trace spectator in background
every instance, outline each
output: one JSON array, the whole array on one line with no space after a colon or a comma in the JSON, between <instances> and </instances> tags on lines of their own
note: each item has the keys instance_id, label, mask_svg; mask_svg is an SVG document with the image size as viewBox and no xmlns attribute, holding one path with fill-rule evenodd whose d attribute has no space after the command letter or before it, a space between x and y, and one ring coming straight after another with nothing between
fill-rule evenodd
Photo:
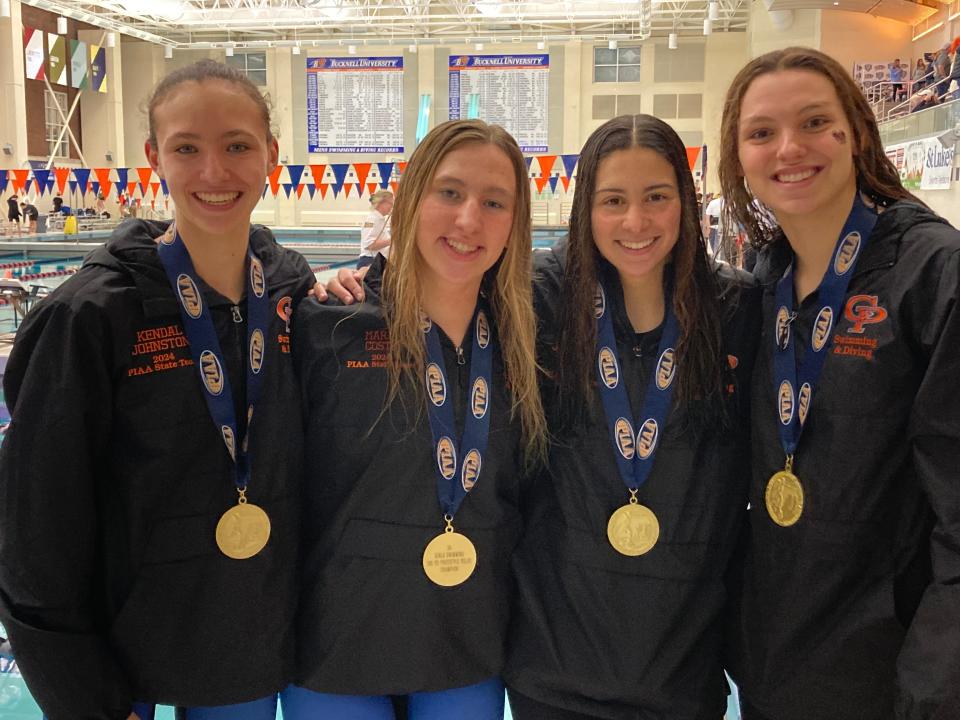
<instances>
[{"instance_id":1,"label":"spectator in background","mask_svg":"<svg viewBox=\"0 0 960 720\"><path fill-rule=\"evenodd\" d=\"M19 230L19 224L21 220L21 215L19 206L17 200L17 195L13 194L7 199L8 207L8 219L11 223L15 223Z\"/></svg>"},{"instance_id":2,"label":"spectator in background","mask_svg":"<svg viewBox=\"0 0 960 720\"><path fill-rule=\"evenodd\" d=\"M914 100L910 112L918 112L940 104L934 89L930 88L920 93Z\"/></svg>"},{"instance_id":3,"label":"spectator in background","mask_svg":"<svg viewBox=\"0 0 960 720\"><path fill-rule=\"evenodd\" d=\"M36 232L39 215L37 208L33 205L24 201L20 206L24 218L28 224L28 232L32 234Z\"/></svg>"},{"instance_id":4,"label":"spectator in background","mask_svg":"<svg viewBox=\"0 0 960 720\"><path fill-rule=\"evenodd\" d=\"M371 211L365 219L361 231L360 252L357 264L358 269L372 264L378 253L388 256L391 239L390 216L393 207L394 195L390 190L380 190L370 195Z\"/></svg>"},{"instance_id":5,"label":"spectator in background","mask_svg":"<svg viewBox=\"0 0 960 720\"><path fill-rule=\"evenodd\" d=\"M72 214L71 208L63 203L63 200L61 196L54 196L52 203L52 213L67 216Z\"/></svg>"},{"instance_id":6,"label":"spectator in background","mask_svg":"<svg viewBox=\"0 0 960 720\"><path fill-rule=\"evenodd\" d=\"M893 64L889 67L890 79L892 83L891 88L891 99L896 101L903 95L904 87L903 83L906 78L906 70L901 64L899 58L894 60Z\"/></svg>"},{"instance_id":7,"label":"spectator in background","mask_svg":"<svg viewBox=\"0 0 960 720\"><path fill-rule=\"evenodd\" d=\"M927 72L927 65L922 57L918 59L912 78L912 92L915 93L922 89L925 83L924 79Z\"/></svg>"},{"instance_id":8,"label":"spectator in background","mask_svg":"<svg viewBox=\"0 0 960 720\"><path fill-rule=\"evenodd\" d=\"M938 53L934 61L935 80L937 93L937 98L942 98L949 86L949 78L951 74L949 53L950 43L944 45Z\"/></svg>"},{"instance_id":9,"label":"spectator in background","mask_svg":"<svg viewBox=\"0 0 960 720\"><path fill-rule=\"evenodd\" d=\"M946 82L946 91L949 91L952 82L956 82L958 86L954 89L952 99L960 98L960 35L950 44L949 52L953 54L953 58L950 75Z\"/></svg>"},{"instance_id":10,"label":"spectator in background","mask_svg":"<svg viewBox=\"0 0 960 720\"><path fill-rule=\"evenodd\" d=\"M716 255L721 241L721 225L720 220L723 210L723 200L722 196L718 194L707 204L705 213L709 224L708 248L711 255Z\"/></svg>"}]
</instances>

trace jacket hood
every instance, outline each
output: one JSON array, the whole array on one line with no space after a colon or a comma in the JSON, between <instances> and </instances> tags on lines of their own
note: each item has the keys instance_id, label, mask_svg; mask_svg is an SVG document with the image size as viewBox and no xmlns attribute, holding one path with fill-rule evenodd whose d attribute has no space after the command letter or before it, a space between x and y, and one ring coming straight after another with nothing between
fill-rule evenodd
<instances>
[{"instance_id":1,"label":"jacket hood","mask_svg":"<svg viewBox=\"0 0 960 720\"><path fill-rule=\"evenodd\" d=\"M949 225L947 221L923 205L912 201L898 201L888 207L880 214L867 246L858 262L858 272L880 264L894 261L898 255L901 243L906 233L919 225L930 223ZM759 252L754 274L758 281L764 285L777 282L792 259L792 252L785 237L781 234L776 240L765 247Z\"/></svg>"}]
</instances>

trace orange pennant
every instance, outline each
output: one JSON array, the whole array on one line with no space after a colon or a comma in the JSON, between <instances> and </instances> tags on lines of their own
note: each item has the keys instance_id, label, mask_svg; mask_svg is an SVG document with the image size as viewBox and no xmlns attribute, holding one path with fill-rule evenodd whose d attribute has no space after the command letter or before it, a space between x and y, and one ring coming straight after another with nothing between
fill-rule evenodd
<instances>
[{"instance_id":1,"label":"orange pennant","mask_svg":"<svg viewBox=\"0 0 960 720\"><path fill-rule=\"evenodd\" d=\"M59 195L64 193L71 169L72 168L54 168L54 172L56 180Z\"/></svg>"},{"instance_id":2,"label":"orange pennant","mask_svg":"<svg viewBox=\"0 0 960 720\"><path fill-rule=\"evenodd\" d=\"M367 177L371 168L372 163L353 163L354 171L356 175L358 184L362 187L366 182Z\"/></svg>"},{"instance_id":3,"label":"orange pennant","mask_svg":"<svg viewBox=\"0 0 960 720\"><path fill-rule=\"evenodd\" d=\"M686 150L689 168L692 172L699 157L701 151L701 147L687 147Z\"/></svg>"},{"instance_id":4,"label":"orange pennant","mask_svg":"<svg viewBox=\"0 0 960 720\"><path fill-rule=\"evenodd\" d=\"M310 166L313 177L315 188L319 189L323 180L326 166L325 164L311 164Z\"/></svg>"},{"instance_id":5,"label":"orange pennant","mask_svg":"<svg viewBox=\"0 0 960 720\"><path fill-rule=\"evenodd\" d=\"M132 197L137 187L138 183L136 182L127 182L127 196Z\"/></svg>"},{"instance_id":6,"label":"orange pennant","mask_svg":"<svg viewBox=\"0 0 960 720\"><path fill-rule=\"evenodd\" d=\"M398 182L396 181L390 181L390 186L394 193L395 195L397 192L398 186Z\"/></svg>"},{"instance_id":7,"label":"orange pennant","mask_svg":"<svg viewBox=\"0 0 960 720\"><path fill-rule=\"evenodd\" d=\"M11 176L10 180L12 184L14 192L17 193L25 192L26 190L27 181L30 170L28 169L11 169L9 172Z\"/></svg>"},{"instance_id":8,"label":"orange pennant","mask_svg":"<svg viewBox=\"0 0 960 720\"><path fill-rule=\"evenodd\" d=\"M537 157L542 177L549 177L552 173L553 167L556 161L557 155L544 155Z\"/></svg>"},{"instance_id":9,"label":"orange pennant","mask_svg":"<svg viewBox=\"0 0 960 720\"><path fill-rule=\"evenodd\" d=\"M109 197L111 189L110 173L112 169L108 168L94 168L94 172L100 185L100 191L105 197Z\"/></svg>"},{"instance_id":10,"label":"orange pennant","mask_svg":"<svg viewBox=\"0 0 960 720\"><path fill-rule=\"evenodd\" d=\"M367 189L369 193L371 195L377 191L378 185L377 183L368 183L367 185Z\"/></svg>"},{"instance_id":11,"label":"orange pennant","mask_svg":"<svg viewBox=\"0 0 960 720\"><path fill-rule=\"evenodd\" d=\"M158 192L162 184L158 183L150 183L150 187L152 191L154 199L155 198L156 198Z\"/></svg>"},{"instance_id":12,"label":"orange pennant","mask_svg":"<svg viewBox=\"0 0 960 720\"><path fill-rule=\"evenodd\" d=\"M328 184L321 184L316 186L320 193L322 199L325 199L329 186Z\"/></svg>"},{"instance_id":13,"label":"orange pennant","mask_svg":"<svg viewBox=\"0 0 960 720\"><path fill-rule=\"evenodd\" d=\"M278 164L268 176L268 178L272 194L276 197L279 191L280 184L279 183L279 178L284 166Z\"/></svg>"},{"instance_id":14,"label":"orange pennant","mask_svg":"<svg viewBox=\"0 0 960 720\"><path fill-rule=\"evenodd\" d=\"M398 162L396 165L398 172L398 173L402 175L407 165L407 162Z\"/></svg>"},{"instance_id":15,"label":"orange pennant","mask_svg":"<svg viewBox=\"0 0 960 720\"><path fill-rule=\"evenodd\" d=\"M153 171L150 167L136 168L140 183L142 192L145 193L152 177Z\"/></svg>"},{"instance_id":16,"label":"orange pennant","mask_svg":"<svg viewBox=\"0 0 960 720\"><path fill-rule=\"evenodd\" d=\"M565 192L569 190L569 186L570 184L571 178L562 176L561 177L560 179L563 186Z\"/></svg>"},{"instance_id":17,"label":"orange pennant","mask_svg":"<svg viewBox=\"0 0 960 720\"><path fill-rule=\"evenodd\" d=\"M549 181L549 176L545 177L534 178L535 182L538 192L542 193L545 187Z\"/></svg>"},{"instance_id":18,"label":"orange pennant","mask_svg":"<svg viewBox=\"0 0 960 720\"><path fill-rule=\"evenodd\" d=\"M296 188L296 195L298 199L302 198L303 191L305 186L301 182Z\"/></svg>"}]
</instances>

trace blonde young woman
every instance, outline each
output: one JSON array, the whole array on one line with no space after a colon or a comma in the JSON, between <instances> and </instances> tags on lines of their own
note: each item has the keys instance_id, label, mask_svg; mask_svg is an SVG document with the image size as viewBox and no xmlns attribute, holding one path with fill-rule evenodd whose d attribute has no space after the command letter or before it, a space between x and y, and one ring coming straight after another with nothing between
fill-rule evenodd
<instances>
[{"instance_id":1,"label":"blonde young woman","mask_svg":"<svg viewBox=\"0 0 960 720\"><path fill-rule=\"evenodd\" d=\"M366 303L353 307L305 302L298 316L294 352L301 377L308 426L307 445L337 448L313 464L306 483L304 577L299 624L298 685L286 693L284 711L288 720L317 717L374 719L455 717L461 720L489 720L502 716L504 693L500 681L510 600L509 559L519 533L523 464L543 452L545 429L534 363L534 323L530 282L529 189L525 164L516 142L501 128L475 120L446 122L429 133L409 161L394 207L392 252L388 261L377 259L366 282Z\"/></svg>"},{"instance_id":2,"label":"blonde young woman","mask_svg":"<svg viewBox=\"0 0 960 720\"><path fill-rule=\"evenodd\" d=\"M357 264L357 269L371 265L379 253L387 257L391 240L390 215L394 204L394 194L388 190L378 190L370 196L371 211L365 219L361 229L360 254Z\"/></svg>"}]
</instances>

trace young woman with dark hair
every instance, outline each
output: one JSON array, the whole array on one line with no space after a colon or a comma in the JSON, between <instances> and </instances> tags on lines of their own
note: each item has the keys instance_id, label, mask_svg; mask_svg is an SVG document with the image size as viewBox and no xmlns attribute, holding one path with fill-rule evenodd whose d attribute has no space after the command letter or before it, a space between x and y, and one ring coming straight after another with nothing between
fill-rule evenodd
<instances>
[{"instance_id":1,"label":"young woman with dark hair","mask_svg":"<svg viewBox=\"0 0 960 720\"><path fill-rule=\"evenodd\" d=\"M265 101L246 75L207 59L172 73L160 83L149 102L148 162L168 186L177 209L176 224L141 221L126 222L81 270L27 316L17 335L3 381L13 418L0 452L0 611L27 685L49 720L153 720L155 704L175 705L185 720L274 720L277 693L291 681L302 444L299 398L289 355L289 328L281 310L304 296L315 280L302 256L279 246L268 229L250 224L250 217L278 155Z\"/></svg>"},{"instance_id":2,"label":"young woman with dark hair","mask_svg":"<svg viewBox=\"0 0 960 720\"><path fill-rule=\"evenodd\" d=\"M960 374L960 234L902 187L897 171L886 157L873 113L847 72L832 58L808 48L789 48L757 57L739 72L728 91L722 124L720 178L729 209L761 251L756 274L763 287L763 328L752 393L753 466L747 543L729 666L742 694L744 720L857 720L954 718L960 703L960 473L960 405L953 399Z\"/></svg>"}]
</instances>

